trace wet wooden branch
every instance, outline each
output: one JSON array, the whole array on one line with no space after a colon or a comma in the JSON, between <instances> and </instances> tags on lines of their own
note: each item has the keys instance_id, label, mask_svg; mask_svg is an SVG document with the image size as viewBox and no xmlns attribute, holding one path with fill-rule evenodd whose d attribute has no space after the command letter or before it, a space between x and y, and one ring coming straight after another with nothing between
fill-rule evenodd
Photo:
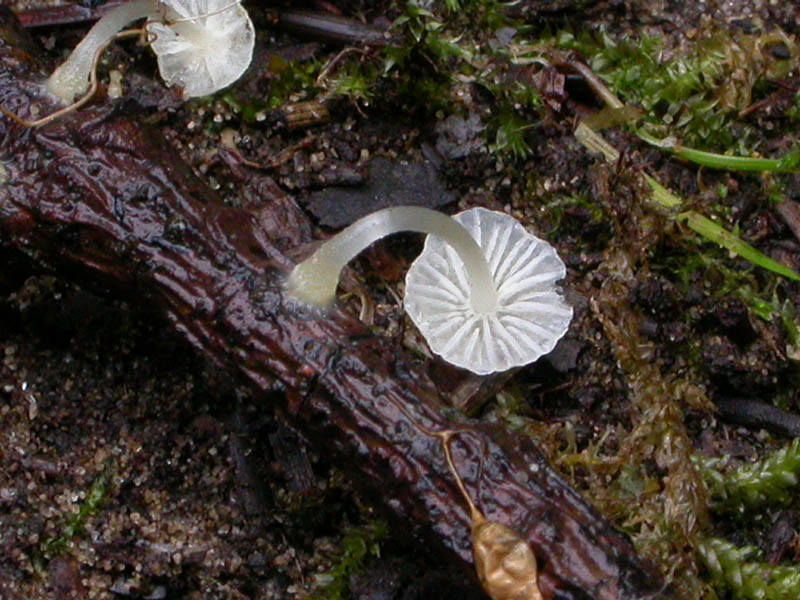
<instances>
[{"instance_id":1,"label":"wet wooden branch","mask_svg":"<svg viewBox=\"0 0 800 600\"><path fill-rule=\"evenodd\" d=\"M453 441L454 460L469 492L489 519L499 521L524 534L539 559L543 597L560 599L639 600L671 597L652 570L637 557L628 539L614 530L551 469L528 438L510 435L500 427L448 420L437 392L412 359L389 341L372 335L346 306L324 316L285 303L281 282L292 261L286 255L309 225L290 200L276 196L260 208L226 208L158 134L129 120L119 105L92 107L38 129L26 129L7 119L0 120L2 163L0 193L0 241L23 251L62 276L102 284L123 293L127 299L157 305L181 335L201 352L272 401L292 426L328 455L412 530L439 545L451 560L470 570L469 517L437 440L424 434L417 425L436 430L457 427L466 430ZM38 84L46 75L35 60L37 52L4 11L0 20L0 103L24 118L53 110Z\"/></svg>"}]
</instances>

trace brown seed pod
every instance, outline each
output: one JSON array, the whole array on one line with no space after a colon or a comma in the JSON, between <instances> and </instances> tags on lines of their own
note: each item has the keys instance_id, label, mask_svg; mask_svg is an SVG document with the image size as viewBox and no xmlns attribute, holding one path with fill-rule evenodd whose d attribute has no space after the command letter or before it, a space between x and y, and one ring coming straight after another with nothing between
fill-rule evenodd
<instances>
[{"instance_id":1,"label":"brown seed pod","mask_svg":"<svg viewBox=\"0 0 800 600\"><path fill-rule=\"evenodd\" d=\"M499 523L485 520L476 522L473 517L472 540L476 572L486 593L494 600L542 600L537 581L537 567L536 560L527 542L509 528Z\"/></svg>"},{"instance_id":2,"label":"brown seed pod","mask_svg":"<svg viewBox=\"0 0 800 600\"><path fill-rule=\"evenodd\" d=\"M487 520L474 504L466 490L454 464L451 454L449 444L454 432L447 431L435 434L440 438L449 467L464 498L471 513L473 554L476 572L484 590L492 600L543 600L538 585L538 575L536 559L528 543L512 529L500 523Z\"/></svg>"}]
</instances>

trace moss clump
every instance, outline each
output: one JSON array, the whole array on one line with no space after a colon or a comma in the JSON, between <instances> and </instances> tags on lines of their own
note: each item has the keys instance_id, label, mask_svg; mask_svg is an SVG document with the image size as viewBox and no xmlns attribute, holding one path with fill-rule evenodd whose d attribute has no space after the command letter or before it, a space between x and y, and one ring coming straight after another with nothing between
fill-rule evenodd
<instances>
[{"instance_id":1,"label":"moss clump","mask_svg":"<svg viewBox=\"0 0 800 600\"><path fill-rule=\"evenodd\" d=\"M753 546L738 547L724 540L716 539L708 539L699 546L699 553L715 585L721 590L729 590L732 600L796 600L800 589L800 566L775 566L759 561L762 552Z\"/></svg>"},{"instance_id":2,"label":"moss clump","mask_svg":"<svg viewBox=\"0 0 800 600\"><path fill-rule=\"evenodd\" d=\"M388 527L383 521L375 521L363 527L350 529L345 535L342 544L342 552L336 564L329 574L330 582L321 594L317 596L317 600L346 600L349 596L350 577L364 567L366 560L371 556L380 557L380 543L388 536Z\"/></svg>"},{"instance_id":3,"label":"moss clump","mask_svg":"<svg viewBox=\"0 0 800 600\"><path fill-rule=\"evenodd\" d=\"M42 553L47 559L59 555L73 538L81 533L88 518L97 513L105 499L111 474L110 468L106 468L104 472L94 480L86 496L85 501L75 515L65 523L61 534L54 538L46 541L42 545Z\"/></svg>"},{"instance_id":4,"label":"moss clump","mask_svg":"<svg viewBox=\"0 0 800 600\"><path fill-rule=\"evenodd\" d=\"M787 505L797 500L797 490L800 479L800 438L795 438L793 442L760 461L740 468L726 474L717 469L717 461L699 461L702 465L704 475L709 484L714 508L719 511L743 513L747 510L757 509L769 505Z\"/></svg>"},{"instance_id":5,"label":"moss clump","mask_svg":"<svg viewBox=\"0 0 800 600\"><path fill-rule=\"evenodd\" d=\"M780 30L752 36L739 31L700 31L697 39L686 52L674 54L668 60L662 60L664 45L660 39L646 36L616 40L603 33L574 35L563 31L552 40L560 47L576 51L586 58L592 68L625 103L643 108L642 120L658 129L669 126L671 134L679 133L686 145L705 149L714 148L747 156L747 149L753 146L756 134L737 114L750 108L755 91L765 82L780 79L797 66L799 53L794 43ZM787 59L777 58L770 50L777 45L785 46L790 51Z\"/></svg>"}]
</instances>

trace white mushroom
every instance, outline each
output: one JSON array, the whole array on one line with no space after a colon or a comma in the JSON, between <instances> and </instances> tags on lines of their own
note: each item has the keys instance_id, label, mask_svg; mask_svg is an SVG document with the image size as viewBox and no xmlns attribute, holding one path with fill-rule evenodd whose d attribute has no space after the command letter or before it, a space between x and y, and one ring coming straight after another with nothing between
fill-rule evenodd
<instances>
[{"instance_id":1,"label":"white mushroom","mask_svg":"<svg viewBox=\"0 0 800 600\"><path fill-rule=\"evenodd\" d=\"M435 352L451 363L479 374L487 374L530 363L551 350L566 331L573 312L555 289L555 282L565 276L565 266L550 245L529 233L514 219L506 215L480 208L469 210L452 218L426 208L404 206L381 210L359 220L326 242L308 259L294 268L287 281L287 296L309 305L325 308L333 302L341 269L363 249L384 236L402 231L421 231L429 234L423 252L411 267L406 279L405 309Z\"/></svg>"},{"instance_id":2,"label":"white mushroom","mask_svg":"<svg viewBox=\"0 0 800 600\"><path fill-rule=\"evenodd\" d=\"M47 81L47 90L67 104L86 91L98 52L111 41L124 28L136 20L148 18L146 28L150 38L151 46L157 55L160 73L168 85L181 85L185 98L210 94L232 83L241 76L251 61L255 38L253 25L246 12L238 2L230 0L132 0L113 8L95 24L62 65L57 68Z\"/></svg>"},{"instance_id":3,"label":"white mushroom","mask_svg":"<svg viewBox=\"0 0 800 600\"><path fill-rule=\"evenodd\" d=\"M555 283L566 275L565 266L551 245L526 231L518 221L505 214L480 208L474 208L457 215L453 218L466 228L479 245L488 262L498 297L496 310L480 313L471 308L467 268L459 256L445 241L434 235L427 238L423 252L412 265L406 277L405 310L426 339L432 351L451 363L479 374L487 374L530 363L552 350L557 342L566 332L572 317L572 311L555 288Z\"/></svg>"},{"instance_id":4,"label":"white mushroom","mask_svg":"<svg viewBox=\"0 0 800 600\"><path fill-rule=\"evenodd\" d=\"M209 95L235 82L245 71L251 62L255 37L253 24L244 8L237 2L230 0L171 0L165 5L167 17L162 21L151 17L145 28L151 37L151 47L156 54L160 73L168 86L179 85L185 98Z\"/></svg>"}]
</instances>

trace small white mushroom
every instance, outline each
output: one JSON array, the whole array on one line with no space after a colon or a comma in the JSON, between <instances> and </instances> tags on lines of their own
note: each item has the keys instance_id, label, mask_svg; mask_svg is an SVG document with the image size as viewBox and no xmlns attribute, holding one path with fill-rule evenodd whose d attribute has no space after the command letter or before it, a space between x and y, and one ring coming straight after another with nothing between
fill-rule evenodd
<instances>
[{"instance_id":1,"label":"small white mushroom","mask_svg":"<svg viewBox=\"0 0 800 600\"><path fill-rule=\"evenodd\" d=\"M429 234L423 252L413 264L406 278L405 308L433 351L449 362L479 374L487 374L530 363L551 350L566 331L573 313L555 288L555 282L565 276L565 266L549 244L530 234L511 216L480 208L469 210L452 218L426 208L403 206L381 210L359 220L323 244L310 258L296 266L287 280L287 296L306 304L326 309L333 301L341 269L363 249L384 236L402 231L421 231Z\"/></svg>"},{"instance_id":2,"label":"small white mushroom","mask_svg":"<svg viewBox=\"0 0 800 600\"><path fill-rule=\"evenodd\" d=\"M95 24L66 60L47 80L47 90L67 105L86 91L97 55L122 30L132 22L145 18L149 19L146 27L152 47L157 56L160 73L168 85L182 86L184 98L211 94L231 84L243 74L252 58L255 37L253 24L242 6L233 0L132 0L113 8Z\"/></svg>"},{"instance_id":3,"label":"small white mushroom","mask_svg":"<svg viewBox=\"0 0 800 600\"><path fill-rule=\"evenodd\" d=\"M565 266L551 245L526 231L518 221L505 214L481 208L474 208L453 217L468 230L486 256L497 293L497 306L493 311L477 312L471 306L468 282L469 273L460 257L440 237L428 235L423 252L412 265L407 274L404 304L407 313L426 339L432 351L451 363L479 374L487 374L527 364L550 352L567 330L573 313L555 287L555 283L566 275Z\"/></svg>"},{"instance_id":4,"label":"small white mushroom","mask_svg":"<svg viewBox=\"0 0 800 600\"><path fill-rule=\"evenodd\" d=\"M244 8L237 2L230 0L170 0L164 3L166 14L163 20L151 17L146 27L151 39L151 46L156 55L160 74L169 87L175 85L181 87L184 98L209 95L235 82L245 71L251 62L254 46L255 36L253 24Z\"/></svg>"}]
</instances>

